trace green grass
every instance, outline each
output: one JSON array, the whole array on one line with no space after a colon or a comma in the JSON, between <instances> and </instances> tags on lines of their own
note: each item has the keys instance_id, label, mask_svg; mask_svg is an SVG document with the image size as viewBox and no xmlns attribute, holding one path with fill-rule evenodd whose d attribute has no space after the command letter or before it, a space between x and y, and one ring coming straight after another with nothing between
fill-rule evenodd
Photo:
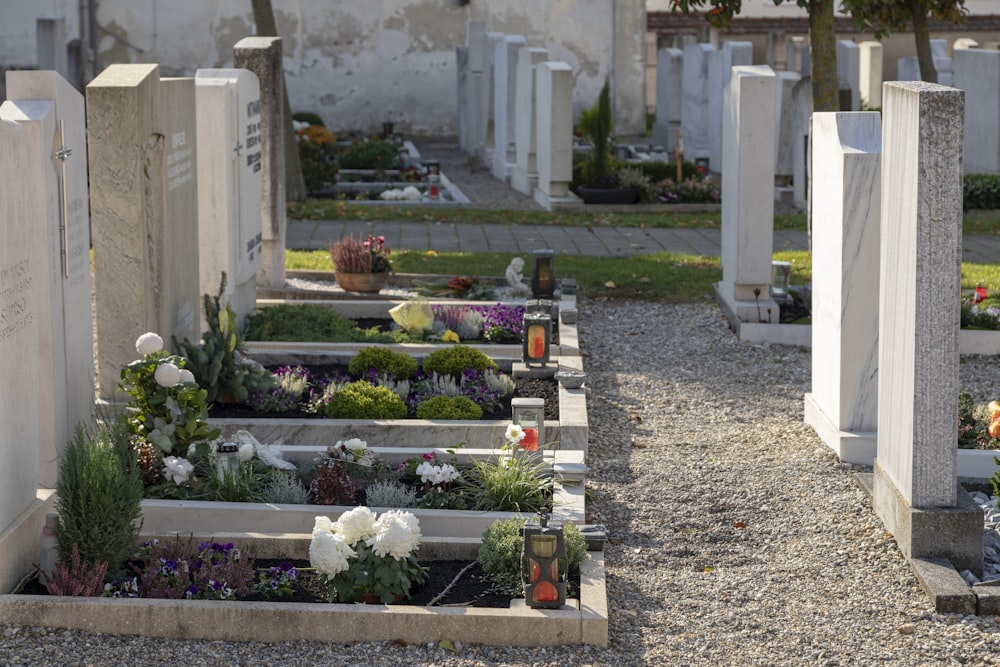
<instances>
[{"instance_id":1,"label":"green grass","mask_svg":"<svg viewBox=\"0 0 1000 667\"><path fill-rule=\"evenodd\" d=\"M721 259L714 257L701 257L676 253L641 254L628 258L557 256L555 265L556 275L576 278L582 294L590 298L632 298L673 302L688 302L710 298L713 284L722 278ZM393 254L394 271L402 273L484 276L502 276L514 253L452 253L401 251ZM1000 288L1000 265L962 263L962 289L972 289L977 284L985 284L995 290ZM286 254L286 265L288 269L331 270L329 255L326 250L306 251L288 250ZM805 285L811 282L812 261L808 251L785 251L773 254L774 260L789 261L792 266L792 284Z\"/></svg>"}]
</instances>

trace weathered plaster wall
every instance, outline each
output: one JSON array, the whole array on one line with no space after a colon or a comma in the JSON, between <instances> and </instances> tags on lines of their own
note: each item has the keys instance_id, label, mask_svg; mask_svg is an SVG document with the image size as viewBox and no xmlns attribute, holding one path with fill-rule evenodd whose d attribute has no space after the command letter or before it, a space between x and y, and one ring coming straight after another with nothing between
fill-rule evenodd
<instances>
[{"instance_id":1,"label":"weathered plaster wall","mask_svg":"<svg viewBox=\"0 0 1000 667\"><path fill-rule=\"evenodd\" d=\"M645 130L644 52L645 0L475 0L463 7L453 0L367 0L345 3L311 0L273 0L278 29L283 39L286 81L293 110L318 112L333 130L372 129L391 119L405 132L417 135L450 136L457 132L456 70L455 49L466 42L467 20L485 20L489 31L525 35L528 45L548 48L553 58L567 61L575 71L574 106L576 111L593 104L606 76L614 80L616 132L633 133ZM197 68L232 66L232 45L253 31L250 3L246 0L101 0L96 14L101 30L97 55L100 68L113 63L159 63L163 76L192 76ZM27 8L37 3L0 2L0 65L34 63L34 18L45 15L77 16L78 0L39 0L45 11ZM78 18L73 18L70 36L78 35Z\"/></svg>"}]
</instances>

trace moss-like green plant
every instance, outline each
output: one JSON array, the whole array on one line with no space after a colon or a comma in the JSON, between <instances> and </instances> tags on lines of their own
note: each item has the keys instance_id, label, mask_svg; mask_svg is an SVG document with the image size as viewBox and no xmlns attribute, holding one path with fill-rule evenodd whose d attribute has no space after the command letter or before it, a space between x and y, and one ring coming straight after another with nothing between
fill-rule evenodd
<instances>
[{"instance_id":1,"label":"moss-like green plant","mask_svg":"<svg viewBox=\"0 0 1000 667\"><path fill-rule=\"evenodd\" d=\"M89 435L81 425L77 427L74 438L68 445L60 469L60 479L58 483L56 508L60 518L56 533L59 562L67 566L71 564L74 545L79 549L79 560L90 564L107 563L114 572L129 558L138 530L143 492L135 448L131 446L128 430L122 421L112 421L98 427L95 433Z\"/></svg>"},{"instance_id":2,"label":"moss-like green plant","mask_svg":"<svg viewBox=\"0 0 1000 667\"><path fill-rule=\"evenodd\" d=\"M515 596L523 595L522 569L521 558L523 539L519 531L526 524L526 519L515 518L504 521L496 520L482 535L482 543L477 558L497 593ZM578 574L580 565L586 557L587 548L585 539L575 525L568 523L564 525L564 538L566 546L566 559L560 561L560 571L572 575Z\"/></svg>"},{"instance_id":3,"label":"moss-like green plant","mask_svg":"<svg viewBox=\"0 0 1000 667\"><path fill-rule=\"evenodd\" d=\"M407 413L407 407L401 398L390 389L373 385L364 381L357 381L348 384L331 394L321 409L324 415L331 418L348 419L404 419Z\"/></svg>"},{"instance_id":4,"label":"moss-like green plant","mask_svg":"<svg viewBox=\"0 0 1000 667\"><path fill-rule=\"evenodd\" d=\"M263 367L247 360L241 338L236 329L236 314L228 304L222 308L221 299L227 280L226 273L222 272L219 291L215 297L206 294L203 298L206 318L209 330L203 333L201 345L197 345L186 339L179 343L174 337L174 345L182 350L189 362L188 367L194 375L199 385L207 391L207 399L214 403L223 397L231 397L233 402L244 403L248 400L250 389L266 390L275 386L274 378Z\"/></svg>"},{"instance_id":5,"label":"moss-like green plant","mask_svg":"<svg viewBox=\"0 0 1000 667\"><path fill-rule=\"evenodd\" d=\"M408 354L384 347L375 346L361 349L351 360L347 366L351 377L358 378L367 371L373 369L378 375L387 374L398 380L410 379L418 369L417 360Z\"/></svg>"},{"instance_id":6,"label":"moss-like green plant","mask_svg":"<svg viewBox=\"0 0 1000 667\"><path fill-rule=\"evenodd\" d=\"M476 420L481 419L483 412L482 408L469 398L462 396L436 396L420 403L416 409L416 415L419 419L436 420Z\"/></svg>"},{"instance_id":7,"label":"moss-like green plant","mask_svg":"<svg viewBox=\"0 0 1000 667\"><path fill-rule=\"evenodd\" d=\"M467 370L476 370L485 371L489 369L496 370L498 365L479 349L460 345L436 350L427 355L423 363L423 369L425 373L437 373L441 375L449 375L458 379Z\"/></svg>"},{"instance_id":8,"label":"moss-like green plant","mask_svg":"<svg viewBox=\"0 0 1000 667\"><path fill-rule=\"evenodd\" d=\"M388 343L397 342L396 337L387 333L379 332L376 327L368 330L359 328L355 320L346 318L327 308L314 304L281 304L261 309L248 317L244 335L245 340L260 341L345 342Z\"/></svg>"},{"instance_id":9,"label":"moss-like green plant","mask_svg":"<svg viewBox=\"0 0 1000 667\"><path fill-rule=\"evenodd\" d=\"M380 140L367 140L354 143L338 153L338 160L343 169L389 169L393 167L396 160L399 149L393 142Z\"/></svg>"}]
</instances>

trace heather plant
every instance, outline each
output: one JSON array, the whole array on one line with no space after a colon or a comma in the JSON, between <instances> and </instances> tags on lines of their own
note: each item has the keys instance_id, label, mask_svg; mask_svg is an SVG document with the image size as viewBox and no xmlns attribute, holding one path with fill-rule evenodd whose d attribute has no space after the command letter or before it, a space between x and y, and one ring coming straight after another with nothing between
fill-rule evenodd
<instances>
[{"instance_id":1,"label":"heather plant","mask_svg":"<svg viewBox=\"0 0 1000 667\"><path fill-rule=\"evenodd\" d=\"M378 374L387 374L398 380L410 379L418 369L418 363L412 356L404 352L399 352L386 347L372 346L360 350L350 361L348 365L348 370L352 378L360 378L365 371L373 370Z\"/></svg>"},{"instance_id":2,"label":"heather plant","mask_svg":"<svg viewBox=\"0 0 1000 667\"><path fill-rule=\"evenodd\" d=\"M419 404L416 409L416 415L419 419L434 420L478 420L482 418L483 409L473 401L463 396L438 396L429 399Z\"/></svg>"},{"instance_id":3,"label":"heather plant","mask_svg":"<svg viewBox=\"0 0 1000 667\"><path fill-rule=\"evenodd\" d=\"M71 564L74 552L78 552L79 560L92 565L102 563L116 570L128 558L138 532L143 492L135 448L131 445L126 428L119 422L113 421L97 427L95 434L88 434L81 425L77 427L74 438L67 446L60 468L56 506L60 519L56 532L58 560L61 565Z\"/></svg>"},{"instance_id":4,"label":"heather plant","mask_svg":"<svg viewBox=\"0 0 1000 667\"><path fill-rule=\"evenodd\" d=\"M367 239L363 240L359 237L349 235L329 244L330 255L335 271L343 273L383 273L391 270L390 249L385 244L384 236L369 235Z\"/></svg>"},{"instance_id":5,"label":"heather plant","mask_svg":"<svg viewBox=\"0 0 1000 667\"><path fill-rule=\"evenodd\" d=\"M432 308L435 319L433 326L434 331L440 333L446 330L455 332L461 340L474 340L479 338L482 332L483 320L483 315L474 308L467 305L433 305Z\"/></svg>"},{"instance_id":6,"label":"heather plant","mask_svg":"<svg viewBox=\"0 0 1000 667\"><path fill-rule=\"evenodd\" d=\"M108 567L108 561L103 561L92 564L81 560L77 545L72 544L70 562L58 564L52 573L46 573L45 587L50 595L86 597L95 597L100 595L103 589L104 578Z\"/></svg>"},{"instance_id":7,"label":"heather plant","mask_svg":"<svg viewBox=\"0 0 1000 667\"><path fill-rule=\"evenodd\" d=\"M422 368L425 373L437 373L441 375L449 375L456 378L461 377L464 372L470 370L484 371L488 369L497 370L497 364L482 351L473 347L457 345L433 351L427 355L423 361Z\"/></svg>"}]
</instances>

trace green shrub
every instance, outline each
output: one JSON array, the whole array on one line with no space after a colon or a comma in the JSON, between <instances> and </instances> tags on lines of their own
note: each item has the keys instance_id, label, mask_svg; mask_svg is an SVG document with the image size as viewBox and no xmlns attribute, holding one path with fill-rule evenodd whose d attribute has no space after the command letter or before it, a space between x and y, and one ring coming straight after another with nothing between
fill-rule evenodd
<instances>
[{"instance_id":1,"label":"green shrub","mask_svg":"<svg viewBox=\"0 0 1000 667\"><path fill-rule=\"evenodd\" d=\"M521 557L523 540L519 532L527 520L515 518L504 521L497 520L482 534L482 543L477 558L496 592L519 597L523 592ZM571 575L578 574L580 565L586 557L587 550L585 539L574 524L568 523L564 525L564 536L566 547L566 561L560 563L560 570Z\"/></svg>"},{"instance_id":2,"label":"green shrub","mask_svg":"<svg viewBox=\"0 0 1000 667\"><path fill-rule=\"evenodd\" d=\"M328 145L321 145L307 141L298 141L298 148L301 167L305 184L309 192L318 192L335 182L337 173L340 167L338 161L334 158Z\"/></svg>"},{"instance_id":3,"label":"green shrub","mask_svg":"<svg viewBox=\"0 0 1000 667\"><path fill-rule=\"evenodd\" d=\"M280 304L261 309L248 317L244 336L245 340L260 341L344 342L392 343L396 340L393 335L372 329L360 329L355 321L344 317L329 309L315 304Z\"/></svg>"},{"instance_id":4,"label":"green shrub","mask_svg":"<svg viewBox=\"0 0 1000 667\"><path fill-rule=\"evenodd\" d=\"M329 418L348 419L403 419L407 413L407 408L402 399L389 388L373 385L364 381L357 381L348 384L334 392L322 408L323 413Z\"/></svg>"},{"instance_id":5,"label":"green shrub","mask_svg":"<svg viewBox=\"0 0 1000 667\"><path fill-rule=\"evenodd\" d=\"M418 362L411 356L403 352L399 352L385 347L374 346L362 349L349 361L348 370L352 378L359 378L370 369L374 369L379 375L386 374L390 375L397 380L409 379L415 374L418 368Z\"/></svg>"},{"instance_id":6,"label":"green shrub","mask_svg":"<svg viewBox=\"0 0 1000 667\"><path fill-rule=\"evenodd\" d=\"M963 209L967 211L975 209L983 210L1000 209L1000 174L966 174L964 180L964 186Z\"/></svg>"},{"instance_id":7,"label":"green shrub","mask_svg":"<svg viewBox=\"0 0 1000 667\"><path fill-rule=\"evenodd\" d=\"M488 511L536 512L547 506L551 497L552 480L549 471L549 466L534 457L514 454L473 460L472 467L464 475L474 488L474 509Z\"/></svg>"},{"instance_id":8,"label":"green shrub","mask_svg":"<svg viewBox=\"0 0 1000 667\"><path fill-rule=\"evenodd\" d=\"M677 175L676 162L666 162L654 160L637 163L633 165L647 175L653 183L659 183L667 179L672 179L676 180ZM687 161L682 161L682 179L694 178L700 176L697 167L694 163Z\"/></svg>"},{"instance_id":9,"label":"green shrub","mask_svg":"<svg viewBox=\"0 0 1000 667\"><path fill-rule=\"evenodd\" d=\"M74 544L78 548L80 560L89 564L108 563L111 572L117 572L131 554L138 530L143 492L135 448L131 446L127 429L121 421L114 421L98 427L93 436L78 426L73 440L68 444L60 469L56 506L60 519L56 532L59 562L67 567L71 564Z\"/></svg>"},{"instance_id":10,"label":"green shrub","mask_svg":"<svg viewBox=\"0 0 1000 667\"><path fill-rule=\"evenodd\" d=\"M436 420L477 420L481 419L483 412L482 408L469 398L462 396L436 396L419 404L416 409L416 415L419 419Z\"/></svg>"},{"instance_id":11,"label":"green shrub","mask_svg":"<svg viewBox=\"0 0 1000 667\"><path fill-rule=\"evenodd\" d=\"M435 373L460 378L465 370L476 370L485 371L489 369L496 370L498 365L482 351L471 347L459 345L449 347L434 351L427 355L422 366L425 373Z\"/></svg>"},{"instance_id":12,"label":"green shrub","mask_svg":"<svg viewBox=\"0 0 1000 667\"><path fill-rule=\"evenodd\" d=\"M354 143L336 155L342 169L389 169L393 167L399 150L397 146L390 141L374 140L369 140Z\"/></svg>"}]
</instances>

